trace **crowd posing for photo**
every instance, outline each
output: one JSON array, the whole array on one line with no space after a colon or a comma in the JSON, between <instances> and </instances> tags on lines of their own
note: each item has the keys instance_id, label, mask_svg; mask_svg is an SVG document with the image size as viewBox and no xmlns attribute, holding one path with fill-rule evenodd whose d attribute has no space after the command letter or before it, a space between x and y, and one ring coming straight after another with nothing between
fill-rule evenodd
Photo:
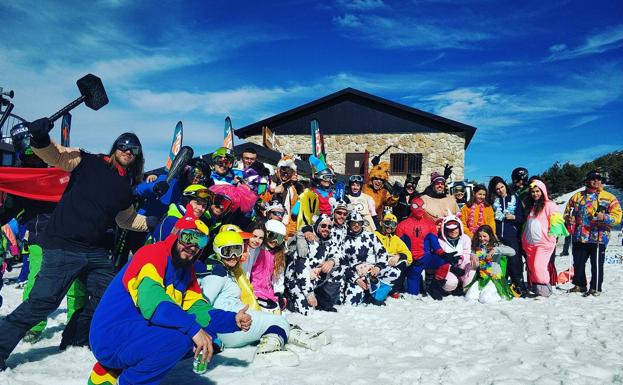
<instances>
[{"instance_id":1,"label":"crowd posing for photo","mask_svg":"<svg viewBox=\"0 0 623 385\"><path fill-rule=\"evenodd\" d=\"M49 316L67 295L70 313L61 346L89 346L97 361L88 383L157 384L182 358L194 356L198 368L222 349L257 344L254 365L298 365L298 355L285 348L288 343L315 350L331 342L330 331L307 331L286 321L286 313L337 312L340 306L384 305L388 297L427 296L439 301L451 295L482 302L551 296L558 277L554 264L557 238L570 237L573 256L572 292L597 297L602 290L605 254L612 227L621 222L621 206L614 196L604 190L605 176L596 169L585 176L585 188L571 197L563 213L550 198L545 183L521 167L512 171L510 184L501 176L492 177L488 185L449 182L452 166L431 174L428 186L418 193L419 176L407 175L403 182L390 184L387 161L372 165L368 175L349 175L342 183L322 158L311 157L313 176L308 182L299 177L294 156L283 156L276 168L260 163L253 148L246 149L238 161L229 148L218 148L209 159L192 159L174 179L161 175L143 176L143 150L138 137L130 132L117 137L108 154L97 155L51 142L47 118L29 124L30 144L19 156L23 167L58 167L69 173L69 183L58 203L43 202L16 196L4 210L3 227L3 253L21 254L24 268L24 302L0 322L0 369L21 339L36 344ZM585 264L591 260L591 281L587 282Z\"/></svg>"}]
</instances>

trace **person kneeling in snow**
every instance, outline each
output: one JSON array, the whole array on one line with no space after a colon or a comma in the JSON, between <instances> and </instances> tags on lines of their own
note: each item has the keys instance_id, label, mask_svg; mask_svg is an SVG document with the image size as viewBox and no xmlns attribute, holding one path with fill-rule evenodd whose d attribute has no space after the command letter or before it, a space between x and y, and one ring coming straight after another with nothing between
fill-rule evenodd
<instances>
[{"instance_id":1,"label":"person kneeling in snow","mask_svg":"<svg viewBox=\"0 0 623 385\"><path fill-rule=\"evenodd\" d=\"M479 263L479 273L471 283L466 287L467 291L465 296L466 300L477 300L482 303L496 302L502 299L511 300L513 296L506 278L506 273L507 257L511 257L515 255L514 249L498 242L493 230L489 225L482 225L477 230L472 241L472 248L474 255L478 257Z\"/></svg>"},{"instance_id":2,"label":"person kneeling in snow","mask_svg":"<svg viewBox=\"0 0 623 385\"><path fill-rule=\"evenodd\" d=\"M439 242L444 251L449 253L456 252L460 259L456 265L455 272L461 284L460 294L463 295L463 288L472 282L478 267L478 258L471 254L471 249L472 241L463 231L463 226L462 222L457 216L450 214L443 219L440 231L440 237Z\"/></svg>"},{"instance_id":3,"label":"person kneeling in snow","mask_svg":"<svg viewBox=\"0 0 623 385\"><path fill-rule=\"evenodd\" d=\"M363 230L365 221L359 212L349 212L347 222L347 234L343 245L345 265L345 303L356 305L367 302L378 305L383 304L385 299L400 276L400 270L388 264L390 257L383 245L374 234Z\"/></svg>"},{"instance_id":4,"label":"person kneeling in snow","mask_svg":"<svg viewBox=\"0 0 623 385\"><path fill-rule=\"evenodd\" d=\"M400 270L400 278L397 280L393 290L394 293L401 293L404 289L404 281L406 277L407 268L413 261L411 252L406 244L399 237L394 234L397 226L397 217L393 214L387 212L380 223L380 232L376 230L375 234L381 243L382 243L390 257L387 264Z\"/></svg>"},{"instance_id":5,"label":"person kneeling in snow","mask_svg":"<svg viewBox=\"0 0 623 385\"><path fill-rule=\"evenodd\" d=\"M229 333L241 330L248 330L251 325L251 317L245 313L246 307L236 313L214 309L203 296L195 275L193 262L208 242L208 230L206 225L195 217L187 216L179 220L172 234L163 241L142 247L116 276L104 294L94 314L90 331L90 343L92 351L97 360L89 380L89 384L115 384L117 376L120 384L158 384L181 359L190 354L194 344L195 357L202 353L202 361L210 360L217 333Z\"/></svg>"},{"instance_id":6,"label":"person kneeling in snow","mask_svg":"<svg viewBox=\"0 0 623 385\"><path fill-rule=\"evenodd\" d=\"M254 362L255 366L267 366L271 365L292 366L298 365L299 361L298 356L284 347L288 342L314 350L330 342L330 334L326 332L313 335L305 332L298 327L291 327L283 316L261 311L250 283L240 264L240 259L243 252L243 238L237 231L222 231L215 237L214 244L215 255L207 259L208 274L199 281L204 294L217 309L236 312L249 307L248 314L253 319L249 330L226 334L217 334L225 348L233 348L245 346L259 341L259 345L256 351Z\"/></svg>"}]
</instances>

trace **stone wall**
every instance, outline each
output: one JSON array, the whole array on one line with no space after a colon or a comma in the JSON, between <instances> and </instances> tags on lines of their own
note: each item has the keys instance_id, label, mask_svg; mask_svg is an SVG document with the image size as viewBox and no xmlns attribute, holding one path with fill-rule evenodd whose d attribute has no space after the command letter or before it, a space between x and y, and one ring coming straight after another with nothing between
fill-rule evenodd
<instances>
[{"instance_id":1,"label":"stone wall","mask_svg":"<svg viewBox=\"0 0 623 385\"><path fill-rule=\"evenodd\" d=\"M448 163L453 166L452 180L464 180L464 148L465 140L464 133L446 133L436 132L432 133L369 134L345 135L328 135L324 136L327 159L337 173L344 173L346 153L363 153L367 147L371 157L382 152L388 145L394 145L410 153L423 153L422 170L422 177L417 190L421 191L430 183L429 175L434 171L443 173L444 164ZM289 154L309 154L311 150L311 137L307 135L276 135L278 147L274 150ZM389 162L391 153L405 153L392 147L383 156L381 160ZM257 135L246 138L247 141L262 145L262 135ZM402 182L405 175L398 176L390 176L391 181L398 180Z\"/></svg>"}]
</instances>

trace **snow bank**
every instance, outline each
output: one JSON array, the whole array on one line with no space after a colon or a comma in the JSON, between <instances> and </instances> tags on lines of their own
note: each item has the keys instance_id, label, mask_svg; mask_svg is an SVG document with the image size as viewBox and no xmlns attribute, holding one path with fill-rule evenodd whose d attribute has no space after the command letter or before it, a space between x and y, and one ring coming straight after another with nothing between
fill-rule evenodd
<instances>
[{"instance_id":1,"label":"snow bank","mask_svg":"<svg viewBox=\"0 0 623 385\"><path fill-rule=\"evenodd\" d=\"M586 298L558 291L549 299L522 299L491 305L469 303L458 297L445 298L441 303L425 298L390 299L386 307L339 307L339 313L315 313L308 317L289 315L288 319L308 329L330 328L333 334L333 343L316 352L292 347L300 355L301 365L294 368L254 369L250 362L255 348L230 349L215 358L211 369L202 377L193 374L191 359L180 362L163 384L375 384L550 384L571 383L575 385L586 384L620 383L623 379L623 315L623 265L606 265L603 296ZM0 384L20 385L33 384L85 384L94 360L88 349L72 348L60 353L57 348L65 318L65 308L52 315L43 340L35 345L20 343L8 362L10 369L0 375ZM5 286L2 291L5 301L0 313L5 315L19 304L22 292L13 286ZM621 246L612 246L607 254L622 254ZM560 270L568 265L568 257L557 260Z\"/></svg>"}]
</instances>

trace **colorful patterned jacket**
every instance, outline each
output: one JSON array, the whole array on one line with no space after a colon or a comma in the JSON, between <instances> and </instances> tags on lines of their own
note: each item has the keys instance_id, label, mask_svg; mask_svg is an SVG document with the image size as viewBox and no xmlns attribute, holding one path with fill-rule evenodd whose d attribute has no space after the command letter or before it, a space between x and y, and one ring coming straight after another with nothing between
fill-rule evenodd
<instances>
[{"instance_id":1,"label":"colorful patterned jacket","mask_svg":"<svg viewBox=\"0 0 623 385\"><path fill-rule=\"evenodd\" d=\"M610 236L611 228L621 222L622 214L620 203L614 195L602 189L598 191L590 192L586 190L575 193L569 201L565 210L565 218L568 219L571 215L575 220L575 224L572 232L573 242L590 243L597 243L599 235L599 243L604 245L608 244ZM604 211L604 220L600 222L595 221L594 218L600 206Z\"/></svg>"},{"instance_id":2,"label":"colorful patterned jacket","mask_svg":"<svg viewBox=\"0 0 623 385\"><path fill-rule=\"evenodd\" d=\"M178 267L172 263L171 250L176 240L176 235L170 235L166 240L142 247L115 277L104 294L95 312L90 337L94 338L93 334L108 333L109 327L119 331L118 327L131 329L134 322L148 322L150 325L176 329L190 337L194 336L201 327L213 336L217 333L228 333L238 331L235 320L236 313L214 309L203 295L192 266Z\"/></svg>"}]
</instances>

